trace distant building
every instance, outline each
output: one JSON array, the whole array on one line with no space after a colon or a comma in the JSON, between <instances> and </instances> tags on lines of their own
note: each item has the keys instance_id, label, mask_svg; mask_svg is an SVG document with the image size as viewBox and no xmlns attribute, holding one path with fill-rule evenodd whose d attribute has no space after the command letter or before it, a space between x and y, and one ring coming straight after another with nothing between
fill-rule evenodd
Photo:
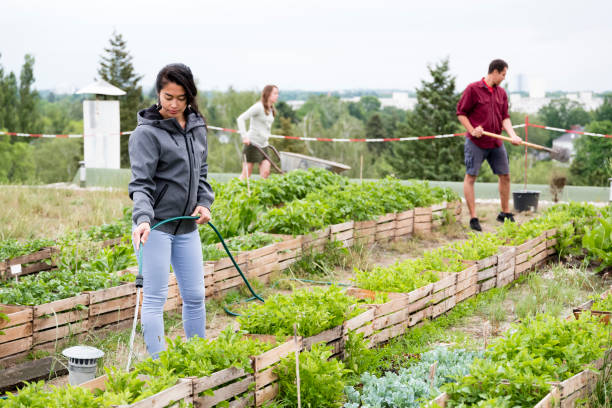
<instances>
[{"instance_id":1,"label":"distant building","mask_svg":"<svg viewBox=\"0 0 612 408\"><path fill-rule=\"evenodd\" d=\"M570 160L574 160L573 159L576 153L575 143L582 135L575 133L570 133L568 132L553 140L553 149L557 149L559 150L564 149L570 152ZM576 125L577 126L572 126L571 130L580 131L584 131L584 127Z\"/></svg>"},{"instance_id":2,"label":"distant building","mask_svg":"<svg viewBox=\"0 0 612 408\"><path fill-rule=\"evenodd\" d=\"M289 105L290 105L293 110L297 110L301 108L304 105L305 101L303 100L290 100L285 102Z\"/></svg>"},{"instance_id":3,"label":"distant building","mask_svg":"<svg viewBox=\"0 0 612 408\"><path fill-rule=\"evenodd\" d=\"M393 92L391 98L379 98L382 108L387 107L394 107L398 109L407 110L413 110L418 100L414 97L410 97L407 92Z\"/></svg>"},{"instance_id":4,"label":"distant building","mask_svg":"<svg viewBox=\"0 0 612 408\"><path fill-rule=\"evenodd\" d=\"M522 112L530 114L536 113L543 107L549 104L554 98L543 96L532 97L530 92L530 97L525 97L518 93L512 93L509 95L509 99L511 106L511 110L517 112ZM584 109L588 111L597 109L603 102L603 98L597 97L594 96L592 91L581 91L583 92L571 93L562 96L572 101L574 101L582 105Z\"/></svg>"}]
</instances>

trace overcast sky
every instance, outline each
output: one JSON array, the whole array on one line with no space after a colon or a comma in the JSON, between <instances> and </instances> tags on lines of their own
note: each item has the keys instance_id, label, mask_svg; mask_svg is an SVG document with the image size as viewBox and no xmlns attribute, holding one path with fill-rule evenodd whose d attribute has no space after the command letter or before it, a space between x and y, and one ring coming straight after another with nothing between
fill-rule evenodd
<instances>
[{"instance_id":1,"label":"overcast sky","mask_svg":"<svg viewBox=\"0 0 612 408\"><path fill-rule=\"evenodd\" d=\"M0 8L0 63L7 69L18 72L27 52L36 57L35 73L37 89L87 85L95 78L100 55L114 29L123 35L133 56L136 71L144 74L143 85L146 90L152 86L156 72L166 63L180 61L190 66L198 79L200 88L222 90L229 88L256 90L268 83L277 84L281 89L332 90L363 88L374 89L414 89L426 75L426 66L448 56L459 88L483 76L491 59L503 58L510 64L508 79L512 90L519 72L530 79L541 78L547 90L612 90L612 1L460 1L312 0L298 1L247 0L194 1L120 0L89 1L79 0L28 1L2 0Z\"/></svg>"}]
</instances>

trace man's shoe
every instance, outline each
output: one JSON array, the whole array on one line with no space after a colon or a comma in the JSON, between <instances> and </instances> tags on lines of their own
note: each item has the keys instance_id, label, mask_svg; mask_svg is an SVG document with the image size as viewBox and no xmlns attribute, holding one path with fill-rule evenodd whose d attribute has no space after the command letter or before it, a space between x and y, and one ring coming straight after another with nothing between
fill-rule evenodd
<instances>
[{"instance_id":1,"label":"man's shoe","mask_svg":"<svg viewBox=\"0 0 612 408\"><path fill-rule=\"evenodd\" d=\"M508 213L500 212L497 217L497 221L504 223L506 219L510 220L512 222L516 222L512 213Z\"/></svg>"},{"instance_id":2,"label":"man's shoe","mask_svg":"<svg viewBox=\"0 0 612 408\"><path fill-rule=\"evenodd\" d=\"M471 218L470 221L470 228L473 230L478 231L482 231L482 228L479 222L478 218Z\"/></svg>"}]
</instances>

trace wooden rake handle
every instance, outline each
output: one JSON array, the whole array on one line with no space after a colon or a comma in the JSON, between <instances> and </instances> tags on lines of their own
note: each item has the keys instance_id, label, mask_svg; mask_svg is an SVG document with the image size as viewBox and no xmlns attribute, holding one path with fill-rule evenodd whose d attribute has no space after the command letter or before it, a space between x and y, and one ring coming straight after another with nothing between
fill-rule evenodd
<instances>
[{"instance_id":1,"label":"wooden rake handle","mask_svg":"<svg viewBox=\"0 0 612 408\"><path fill-rule=\"evenodd\" d=\"M524 141L521 141L521 144L528 147L534 148L538 150L542 150L547 151L551 153L556 153L554 150L547 147L532 143ZM485 131L482 131L483 135L489 136L497 139L505 141L512 142L512 138L493 133Z\"/></svg>"}]
</instances>

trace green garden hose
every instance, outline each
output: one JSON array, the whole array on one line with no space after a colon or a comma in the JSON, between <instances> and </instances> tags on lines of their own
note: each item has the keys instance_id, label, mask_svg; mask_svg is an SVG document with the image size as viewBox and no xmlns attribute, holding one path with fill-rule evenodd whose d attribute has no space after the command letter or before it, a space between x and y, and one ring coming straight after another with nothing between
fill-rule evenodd
<instances>
[{"instance_id":1,"label":"green garden hose","mask_svg":"<svg viewBox=\"0 0 612 408\"><path fill-rule=\"evenodd\" d=\"M137 290L135 311L129 347L126 371L129 371L133 350L133 344L135 336L138 314L138 310L140 302L140 293L143 286L144 279L142 273L142 253L144 244L140 244L138 252L138 273L136 277L135 284ZM207 223L213 230L219 239L227 254L238 271L253 296L246 301L259 300L264 303L264 299L255 292L250 283L236 262L233 256L227 246L223 238L215 226L210 222ZM168 222L184 219L191 220L199 219L199 216L179 216L167 219L160 222L151 227L151 231ZM225 308L223 309L230 315L238 316L238 314L232 312Z\"/></svg>"}]
</instances>

